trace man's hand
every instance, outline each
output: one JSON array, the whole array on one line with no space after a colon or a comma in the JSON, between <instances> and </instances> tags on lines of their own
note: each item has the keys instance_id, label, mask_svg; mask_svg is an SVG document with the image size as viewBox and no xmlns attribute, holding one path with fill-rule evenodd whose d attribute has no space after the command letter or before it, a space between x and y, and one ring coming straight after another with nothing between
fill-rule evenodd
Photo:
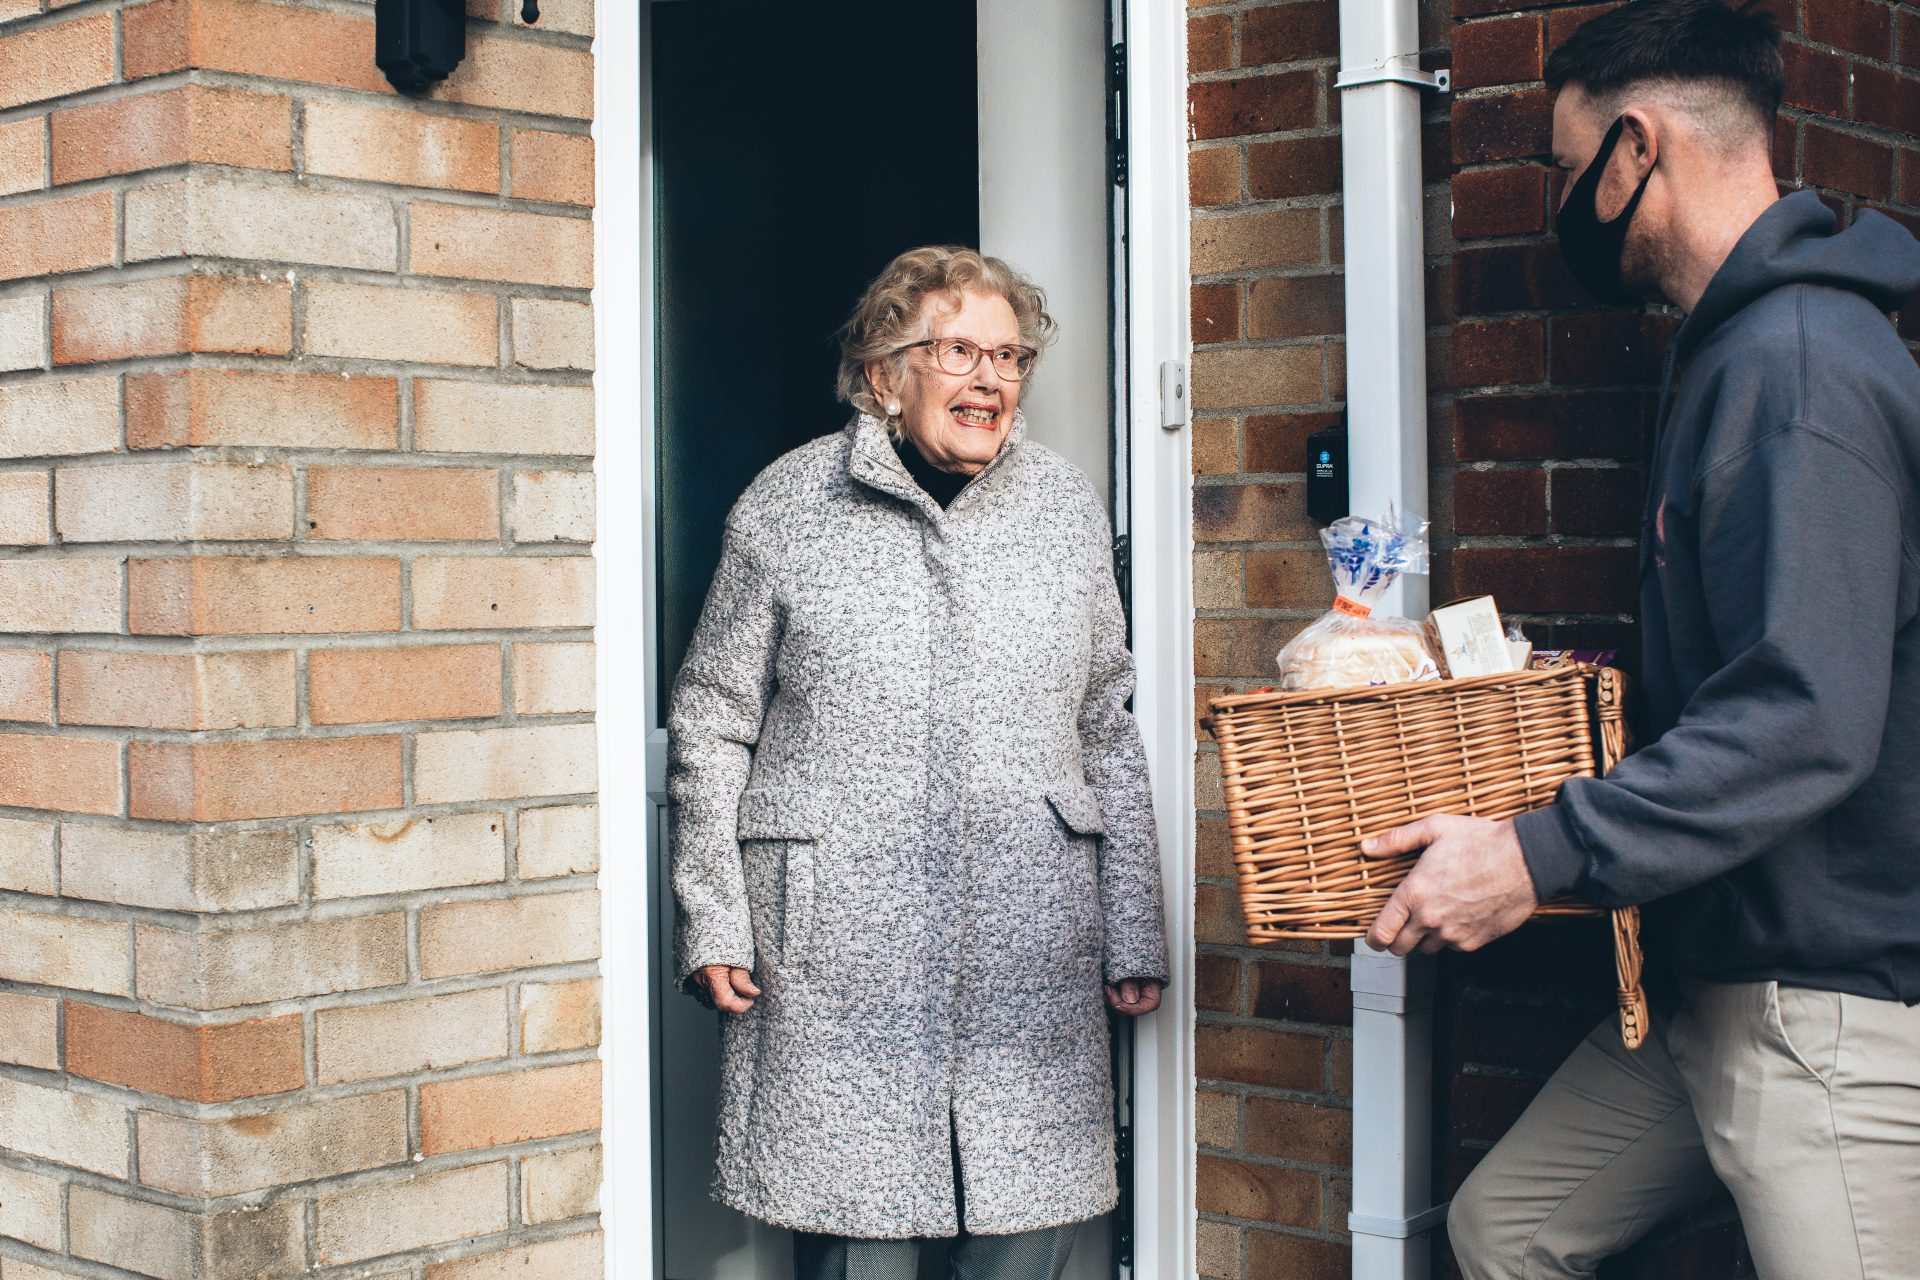
<instances>
[{"instance_id":1,"label":"man's hand","mask_svg":"<svg viewBox=\"0 0 1920 1280\"><path fill-rule=\"evenodd\" d=\"M722 965L710 965L699 970L699 979L707 988L716 1007L729 1014L743 1014L752 1008L755 999L762 993L747 969Z\"/></svg>"},{"instance_id":2,"label":"man's hand","mask_svg":"<svg viewBox=\"0 0 1920 1280\"><path fill-rule=\"evenodd\" d=\"M1366 937L1371 945L1404 957L1416 949L1430 954L1449 947L1472 952L1521 926L1537 906L1535 890L1513 823L1454 816L1439 816L1411 823L1363 843L1362 851L1370 856L1390 856L1424 849L1417 863L1380 911Z\"/></svg>"},{"instance_id":3,"label":"man's hand","mask_svg":"<svg viewBox=\"0 0 1920 1280\"><path fill-rule=\"evenodd\" d=\"M1116 984L1106 984L1106 999L1111 1008L1127 1016L1141 1016L1152 1012L1160 1006L1163 985L1154 979L1125 979Z\"/></svg>"}]
</instances>

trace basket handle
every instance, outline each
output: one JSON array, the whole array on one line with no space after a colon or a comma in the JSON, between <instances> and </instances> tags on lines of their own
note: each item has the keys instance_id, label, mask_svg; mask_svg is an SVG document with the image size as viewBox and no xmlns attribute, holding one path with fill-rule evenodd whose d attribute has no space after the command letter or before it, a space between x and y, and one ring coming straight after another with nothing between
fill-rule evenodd
<instances>
[{"instance_id":1,"label":"basket handle","mask_svg":"<svg viewBox=\"0 0 1920 1280\"><path fill-rule=\"evenodd\" d=\"M1644 1043L1650 1024L1650 1012L1643 984L1644 956L1640 940L1641 912L1636 905L1612 910L1619 1024L1623 1041L1628 1050L1638 1050ZM1607 773L1625 756L1627 747L1624 713L1624 681L1620 672L1612 668L1594 668L1593 698L1600 731L1600 773Z\"/></svg>"},{"instance_id":2,"label":"basket handle","mask_svg":"<svg viewBox=\"0 0 1920 1280\"><path fill-rule=\"evenodd\" d=\"M1637 1050L1643 1045L1650 1023L1650 1013L1642 981L1644 958L1640 942L1640 910L1636 905L1611 911L1613 927L1619 1021L1623 1041L1628 1050Z\"/></svg>"},{"instance_id":3,"label":"basket handle","mask_svg":"<svg viewBox=\"0 0 1920 1280\"><path fill-rule=\"evenodd\" d=\"M1624 678L1618 670L1605 667L1594 668L1593 699L1600 732L1599 772L1605 775L1627 754L1627 738L1624 711Z\"/></svg>"}]
</instances>

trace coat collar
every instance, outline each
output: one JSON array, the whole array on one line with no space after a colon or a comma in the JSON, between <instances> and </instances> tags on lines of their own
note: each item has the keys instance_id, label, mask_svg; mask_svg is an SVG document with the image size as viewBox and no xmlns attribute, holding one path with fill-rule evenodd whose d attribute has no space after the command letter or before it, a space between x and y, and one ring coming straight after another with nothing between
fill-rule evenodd
<instances>
[{"instance_id":1,"label":"coat collar","mask_svg":"<svg viewBox=\"0 0 1920 1280\"><path fill-rule=\"evenodd\" d=\"M970 495L983 488L992 475L1023 446L1026 434L1024 411L1016 410L1014 421L997 455L976 475L945 511L917 485L900 459L882 420L861 412L845 428L850 443L847 464L850 475L860 483L914 504L929 518L938 521L969 501Z\"/></svg>"}]
</instances>

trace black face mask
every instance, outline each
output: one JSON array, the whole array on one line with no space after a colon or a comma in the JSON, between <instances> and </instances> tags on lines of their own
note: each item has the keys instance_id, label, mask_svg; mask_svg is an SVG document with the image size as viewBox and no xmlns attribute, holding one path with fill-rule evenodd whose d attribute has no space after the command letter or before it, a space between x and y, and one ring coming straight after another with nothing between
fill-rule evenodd
<instances>
[{"instance_id":1,"label":"black face mask","mask_svg":"<svg viewBox=\"0 0 1920 1280\"><path fill-rule=\"evenodd\" d=\"M1623 116L1615 120L1595 156L1566 197L1557 215L1556 229L1563 258L1578 281L1601 301L1610 304L1625 304L1643 301L1625 285L1622 274L1623 253L1630 225L1652 175L1651 168L1619 215L1610 221L1599 220L1596 203L1598 188L1625 126Z\"/></svg>"}]
</instances>

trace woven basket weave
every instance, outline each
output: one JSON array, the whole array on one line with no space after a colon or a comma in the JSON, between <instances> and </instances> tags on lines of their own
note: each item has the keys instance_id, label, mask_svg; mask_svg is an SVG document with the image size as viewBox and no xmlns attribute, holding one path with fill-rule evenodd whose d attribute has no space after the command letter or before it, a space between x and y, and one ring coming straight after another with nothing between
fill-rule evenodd
<instances>
[{"instance_id":1,"label":"woven basket weave","mask_svg":"<svg viewBox=\"0 0 1920 1280\"><path fill-rule=\"evenodd\" d=\"M1501 820L1549 804L1566 779L1606 773L1626 750L1620 676L1612 668L1573 667L1338 691L1230 695L1212 700L1210 727L1219 745L1231 836L1248 936L1255 943L1291 938L1358 939L1417 860L1418 854L1367 857L1359 842L1426 815L1455 814ZM1637 907L1612 911L1621 1029L1626 1045L1638 1049L1647 1030ZM1566 901L1542 904L1535 916L1597 916L1603 909Z\"/></svg>"}]
</instances>

